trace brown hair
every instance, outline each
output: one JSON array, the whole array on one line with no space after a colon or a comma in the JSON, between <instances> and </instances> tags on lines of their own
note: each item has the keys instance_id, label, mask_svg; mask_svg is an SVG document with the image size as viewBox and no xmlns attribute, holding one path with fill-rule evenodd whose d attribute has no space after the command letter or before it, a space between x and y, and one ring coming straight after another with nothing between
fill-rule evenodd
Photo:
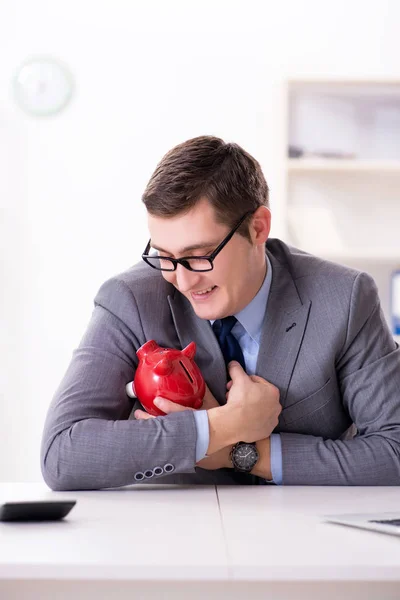
<instances>
[{"instance_id":1,"label":"brown hair","mask_svg":"<svg viewBox=\"0 0 400 600\"><path fill-rule=\"evenodd\" d=\"M238 145L233 143L225 143L222 139L211 136L201 136L189 140L174 147L161 159L150 179L142 197L147 210L152 215L166 218L187 212L201 199L206 197L214 209L217 221L232 228L246 212L255 210L262 205L269 206L269 190L259 163L248 153ZM249 239L247 218L237 232Z\"/></svg>"}]
</instances>

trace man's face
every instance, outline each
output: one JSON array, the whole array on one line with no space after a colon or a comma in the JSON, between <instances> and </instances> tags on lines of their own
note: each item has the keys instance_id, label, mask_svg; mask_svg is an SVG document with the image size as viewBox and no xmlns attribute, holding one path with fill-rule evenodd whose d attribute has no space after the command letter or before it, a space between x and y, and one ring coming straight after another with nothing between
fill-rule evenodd
<instances>
[{"instance_id":1,"label":"man's face","mask_svg":"<svg viewBox=\"0 0 400 600\"><path fill-rule=\"evenodd\" d=\"M214 269L207 272L193 272L178 264L175 272L162 271L163 277L188 299L198 317L211 320L235 314L247 305L256 294L262 283L265 273L265 254L264 245L252 243L236 232L231 239L214 260ZM198 202L190 212L171 218L156 217L148 214L148 223L152 246L158 249L160 255L178 258L185 256L207 256L216 248L229 232L229 227L216 222L214 210L205 198Z\"/></svg>"}]
</instances>

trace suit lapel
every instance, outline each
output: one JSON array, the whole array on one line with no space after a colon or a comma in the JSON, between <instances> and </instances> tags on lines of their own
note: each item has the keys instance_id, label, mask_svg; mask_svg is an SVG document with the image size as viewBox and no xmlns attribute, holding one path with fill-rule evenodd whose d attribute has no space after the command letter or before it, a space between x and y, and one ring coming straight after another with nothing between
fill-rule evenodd
<instances>
[{"instance_id":1,"label":"suit lapel","mask_svg":"<svg viewBox=\"0 0 400 600\"><path fill-rule=\"evenodd\" d=\"M311 303L310 299L302 303L297 290L294 281L286 266L277 261L272 254L268 253L272 267L272 280L266 313L263 321L259 353L257 362L256 373L279 388L281 395L281 403L284 407L288 388L303 338L308 319Z\"/></svg>"},{"instance_id":2,"label":"suit lapel","mask_svg":"<svg viewBox=\"0 0 400 600\"><path fill-rule=\"evenodd\" d=\"M198 317L193 310L190 303L182 294L175 292L174 295L168 296L168 300L177 334L182 348L188 345L191 341L195 341L197 346L195 361L202 373L210 390L220 404L224 404L226 400L225 394L226 390L226 369L224 359L217 340L210 325L209 321Z\"/></svg>"}]
</instances>

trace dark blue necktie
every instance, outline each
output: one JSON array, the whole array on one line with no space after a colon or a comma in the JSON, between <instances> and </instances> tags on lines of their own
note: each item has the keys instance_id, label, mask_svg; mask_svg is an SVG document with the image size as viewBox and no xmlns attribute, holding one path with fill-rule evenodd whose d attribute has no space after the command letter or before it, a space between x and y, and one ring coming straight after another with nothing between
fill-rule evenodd
<instances>
[{"instance_id":1,"label":"dark blue necktie","mask_svg":"<svg viewBox=\"0 0 400 600\"><path fill-rule=\"evenodd\" d=\"M245 363L243 353L237 340L231 332L237 320L233 315L225 318L214 321L212 327L218 341L227 366L231 360L235 360L240 363L243 369L245 370ZM233 477L236 479L239 484L248 484L249 481L256 485L261 484L263 480L260 478L253 475L242 473L234 473ZM227 378L230 379L229 373L227 369Z\"/></svg>"},{"instance_id":2,"label":"dark blue necktie","mask_svg":"<svg viewBox=\"0 0 400 600\"><path fill-rule=\"evenodd\" d=\"M232 360L239 362L245 371L245 363L243 353L238 341L231 332L232 329L237 322L237 320L233 315L225 318L214 321L212 328L218 340L226 365Z\"/></svg>"}]
</instances>

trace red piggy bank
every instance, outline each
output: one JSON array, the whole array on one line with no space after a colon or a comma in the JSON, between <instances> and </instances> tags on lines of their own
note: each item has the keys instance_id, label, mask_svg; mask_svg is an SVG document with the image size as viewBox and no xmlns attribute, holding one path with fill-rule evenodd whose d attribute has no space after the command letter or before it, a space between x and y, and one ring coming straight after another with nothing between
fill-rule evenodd
<instances>
[{"instance_id":1,"label":"red piggy bank","mask_svg":"<svg viewBox=\"0 0 400 600\"><path fill-rule=\"evenodd\" d=\"M136 371L134 381L127 384L126 388L127 394L131 397L137 397L147 412L154 416L161 416L166 414L153 404L154 397L160 396L187 407L197 409L202 406L205 389L205 382L199 369L193 359L196 351L196 345L193 341L185 348L181 350L160 347L154 340L150 340L140 347L136 353L139 359L139 364Z\"/></svg>"}]
</instances>

